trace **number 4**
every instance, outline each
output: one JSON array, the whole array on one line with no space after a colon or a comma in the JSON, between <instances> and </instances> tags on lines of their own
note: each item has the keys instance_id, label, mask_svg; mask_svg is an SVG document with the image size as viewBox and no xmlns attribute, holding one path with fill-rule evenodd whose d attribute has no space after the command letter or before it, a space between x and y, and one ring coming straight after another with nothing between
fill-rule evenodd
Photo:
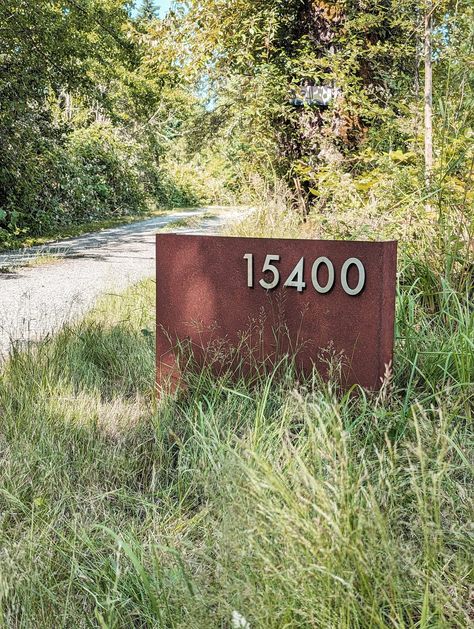
<instances>
[{"instance_id":1,"label":"number 4","mask_svg":"<svg viewBox=\"0 0 474 629\"><path fill-rule=\"evenodd\" d=\"M302 257L297 264L284 284L285 287L292 287L296 288L298 292L302 292L306 288L306 284L303 279L304 275L304 257Z\"/></svg>"}]
</instances>

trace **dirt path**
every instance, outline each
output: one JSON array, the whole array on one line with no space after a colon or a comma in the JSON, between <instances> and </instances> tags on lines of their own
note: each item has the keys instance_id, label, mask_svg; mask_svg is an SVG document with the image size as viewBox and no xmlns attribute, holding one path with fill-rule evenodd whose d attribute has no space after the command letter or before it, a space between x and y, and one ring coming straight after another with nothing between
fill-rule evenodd
<instances>
[{"instance_id":1,"label":"dirt path","mask_svg":"<svg viewBox=\"0 0 474 629\"><path fill-rule=\"evenodd\" d=\"M172 230L184 233L217 233L225 223L241 218L244 212L241 208L200 208L192 211L173 212L167 215L41 247L32 248L27 251L0 254L0 320L0 357L5 356L13 345L17 346L42 337L55 331L65 323L82 315L93 306L101 294L119 291L136 282L154 274L154 236L158 230L172 227L173 222L187 220L189 224ZM61 260L39 265L41 260L48 261L51 254L61 256ZM38 266L17 266L36 257L33 262Z\"/></svg>"}]
</instances>

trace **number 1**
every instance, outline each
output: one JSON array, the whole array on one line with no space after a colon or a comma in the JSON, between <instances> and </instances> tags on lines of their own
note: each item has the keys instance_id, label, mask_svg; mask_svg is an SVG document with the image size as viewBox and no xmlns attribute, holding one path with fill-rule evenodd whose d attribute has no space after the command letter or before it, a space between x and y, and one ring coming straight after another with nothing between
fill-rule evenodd
<instances>
[{"instance_id":1,"label":"number 1","mask_svg":"<svg viewBox=\"0 0 474 629\"><path fill-rule=\"evenodd\" d=\"M251 288L253 288L253 254L248 253L244 255L244 259L247 260L247 286Z\"/></svg>"}]
</instances>

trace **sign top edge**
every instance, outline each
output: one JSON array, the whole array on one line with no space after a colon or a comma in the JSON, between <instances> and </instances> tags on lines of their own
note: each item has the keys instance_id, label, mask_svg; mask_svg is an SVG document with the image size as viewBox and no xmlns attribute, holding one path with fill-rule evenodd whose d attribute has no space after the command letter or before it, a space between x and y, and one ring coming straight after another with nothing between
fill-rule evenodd
<instances>
[{"instance_id":1,"label":"sign top edge","mask_svg":"<svg viewBox=\"0 0 474 629\"><path fill-rule=\"evenodd\" d=\"M257 237L235 236L200 234L161 233L158 232L154 235L158 238L188 238L213 239L242 240L254 241L265 240L302 242L300 243L308 242L335 243L333 242L360 244L398 244L398 240L351 240L329 239L305 238L270 237Z\"/></svg>"}]
</instances>

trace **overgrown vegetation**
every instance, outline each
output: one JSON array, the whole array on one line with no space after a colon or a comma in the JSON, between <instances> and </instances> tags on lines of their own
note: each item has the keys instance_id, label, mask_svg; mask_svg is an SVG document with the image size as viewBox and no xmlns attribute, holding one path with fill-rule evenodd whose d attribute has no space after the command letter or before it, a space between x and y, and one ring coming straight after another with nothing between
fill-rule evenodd
<instances>
[{"instance_id":1,"label":"overgrown vegetation","mask_svg":"<svg viewBox=\"0 0 474 629\"><path fill-rule=\"evenodd\" d=\"M8 627L216 627L469 628L474 622L472 515L474 372L473 264L473 6L468 2L269 0L200 0L175 3L173 10L160 18L152 1L141 2L139 13L120 0L8 0L0 4L0 246L12 246L27 237L136 214L157 204L185 204L238 199L258 209L232 231L236 235L400 240L394 369L378 394L345 395L316 375L301 382L290 370L254 384L189 374L189 386L176 397L157 400L154 391L154 285L151 280L104 301L82 321L37 344L15 348L0 370L0 625ZM428 173L423 155L423 16L432 17L434 164ZM323 105L295 102L295 92L310 85L333 87L335 98Z\"/></svg>"},{"instance_id":2,"label":"overgrown vegetation","mask_svg":"<svg viewBox=\"0 0 474 629\"><path fill-rule=\"evenodd\" d=\"M155 4L120 0L6 0L0 4L0 140L0 246L12 246L30 235L39 235L94 221L136 214L157 205L183 205L241 200L254 202L264 188L277 189L281 182L289 188L302 214L337 224L341 235L352 231L346 220L348 211L359 213L373 226L384 222L388 216L410 227L403 235L410 236L421 224L437 219L435 202L454 211L441 220L463 221L472 234L472 191L474 86L471 72L474 39L472 3L461 0L430 3L418 0L364 1L272 0L196 0L174 3L171 11L161 15ZM433 164L425 168L423 148L428 128L423 120L423 16L431 16L433 83ZM310 87L331 89L331 97L324 104L304 101L300 91Z\"/></svg>"},{"instance_id":3,"label":"overgrown vegetation","mask_svg":"<svg viewBox=\"0 0 474 629\"><path fill-rule=\"evenodd\" d=\"M241 614L252 627L469 627L474 616L472 581L472 417L474 397L474 321L468 292L420 258L403 258L397 306L397 338L393 378L375 395L342 396L315 378L297 383L290 370L283 379L262 381L253 388L201 373L178 398L156 401L154 394L154 282L148 281L119 296L106 298L84 321L39 344L14 353L4 368L0 385L1 432L0 511L0 613L4 626L201 627L236 626Z\"/></svg>"},{"instance_id":4,"label":"overgrown vegetation","mask_svg":"<svg viewBox=\"0 0 474 629\"><path fill-rule=\"evenodd\" d=\"M181 136L203 106L186 79L177 72L177 52L173 49L176 32L175 20L163 21L131 13L131 3L120 0L50 0L39 3L35 0L7 0L0 5L0 249L21 244L26 238L66 232L76 226L140 214L160 206L187 206L215 200L217 188L210 175L208 187L205 176L197 177L205 158L188 155Z\"/></svg>"}]
</instances>

